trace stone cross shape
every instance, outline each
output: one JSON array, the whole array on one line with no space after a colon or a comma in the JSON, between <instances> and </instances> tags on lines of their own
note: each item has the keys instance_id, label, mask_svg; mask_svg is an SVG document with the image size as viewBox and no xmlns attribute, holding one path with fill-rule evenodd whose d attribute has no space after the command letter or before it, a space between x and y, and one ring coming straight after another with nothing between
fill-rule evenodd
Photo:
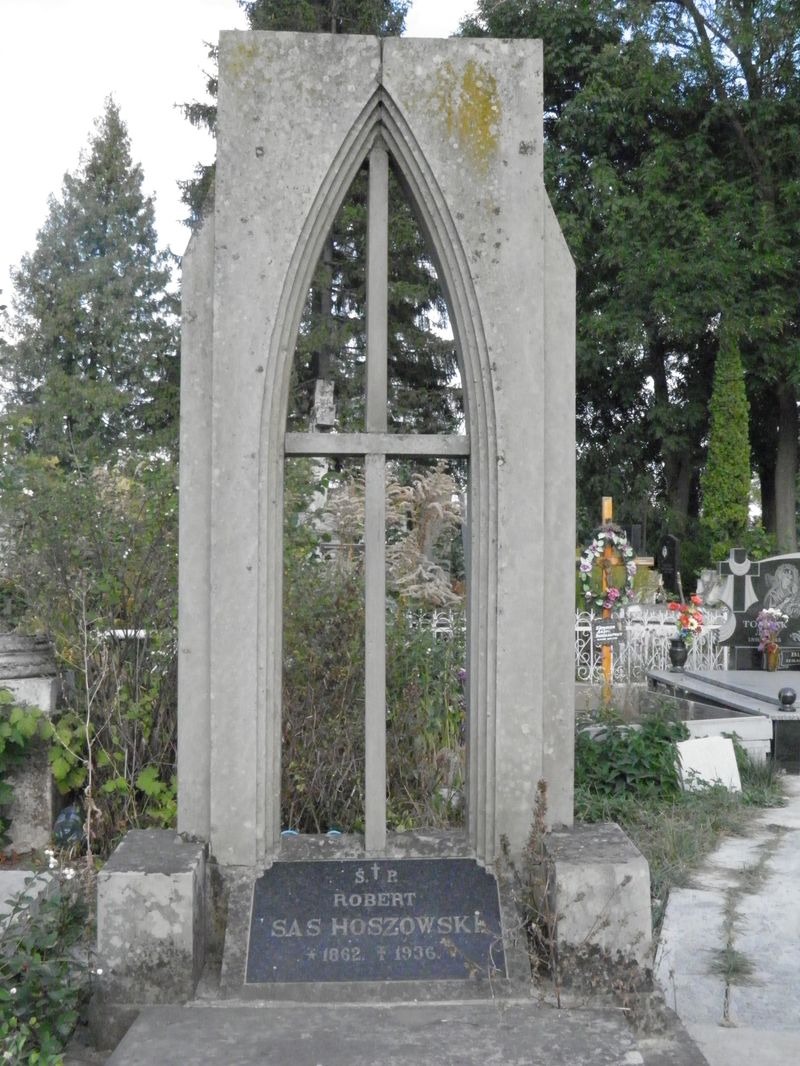
<instances>
[{"instance_id":1,"label":"stone cross shape","mask_svg":"<svg viewBox=\"0 0 800 1066\"><path fill-rule=\"evenodd\" d=\"M386 841L386 713L385 470L387 457L399 456L438 457L460 457L469 456L469 437L464 434L437 435L389 433L387 426L388 374L388 153L379 135L369 153L366 312L366 416L364 433L286 432L284 442L285 455L342 456L364 457L365 468L365 846L372 853L384 851Z\"/></svg>"}]
</instances>

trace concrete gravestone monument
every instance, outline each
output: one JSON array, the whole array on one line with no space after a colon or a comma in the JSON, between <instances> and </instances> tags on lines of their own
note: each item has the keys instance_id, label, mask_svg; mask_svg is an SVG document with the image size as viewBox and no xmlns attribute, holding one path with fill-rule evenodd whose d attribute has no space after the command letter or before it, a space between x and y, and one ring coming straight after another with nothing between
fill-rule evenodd
<instances>
[{"instance_id":1,"label":"concrete gravestone monument","mask_svg":"<svg viewBox=\"0 0 800 1066\"><path fill-rule=\"evenodd\" d=\"M541 46L538 42L448 41L232 33L221 37L218 149L214 212L191 243L184 261L185 334L183 344L179 761L179 829L206 840L220 863L250 865L272 858L280 844L282 489L284 455L363 455L367 482L367 847L379 851L385 838L381 632L384 618L382 483L386 456L459 455L470 457L468 838L478 861L492 865L503 833L518 851L527 837L537 779L550 782L550 818L561 824L572 819L572 609L566 587L573 581L574 467L573 267L541 181ZM370 170L367 302L366 434L285 433L291 358L311 275L340 202L366 157ZM437 263L459 349L467 415L465 433L435 438L386 432L386 170L389 156L402 176ZM542 578L533 582L545 544L550 562Z\"/></svg>"},{"instance_id":2,"label":"concrete gravestone monument","mask_svg":"<svg viewBox=\"0 0 800 1066\"><path fill-rule=\"evenodd\" d=\"M207 848L222 876L229 902L221 985L232 994L271 983L466 977L506 972L495 881L490 875L505 839L512 855L520 855L529 836L538 780L546 781L550 824L570 827L573 802L574 269L542 183L542 43L533 41L385 39L280 33L222 33L219 52L218 149L214 203L184 256L181 423L178 822L186 907L195 902L180 944L189 946L206 921L197 911L196 885ZM366 697L365 838L283 841L280 822L282 647L282 522L284 458L296 455L361 457L366 469ZM467 777L466 831L417 849L413 834L386 835L384 471L390 457L463 456L469 462ZM291 361L310 278L339 205L365 159L369 165L365 432L285 432ZM466 418L465 431L444 436L386 432L387 167L395 167L418 216L445 292L458 349ZM604 840L610 899L631 881L629 856L621 863ZM99 906L99 939L113 939L115 892L109 883ZM575 870L591 851L583 841Z\"/></svg>"}]
</instances>

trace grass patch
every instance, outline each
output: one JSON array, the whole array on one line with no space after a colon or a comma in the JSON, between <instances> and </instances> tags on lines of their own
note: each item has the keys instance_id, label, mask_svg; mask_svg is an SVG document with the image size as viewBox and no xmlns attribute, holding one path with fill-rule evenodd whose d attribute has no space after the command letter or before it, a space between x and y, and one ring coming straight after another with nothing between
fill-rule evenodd
<instances>
[{"instance_id":1,"label":"grass patch","mask_svg":"<svg viewBox=\"0 0 800 1066\"><path fill-rule=\"evenodd\" d=\"M610 733L588 744L584 739L576 745L575 818L586 822L613 821L621 826L650 864L654 935L659 933L671 888L687 886L693 873L726 836L744 835L761 808L784 805L780 777L773 772L772 762L755 766L737 744L737 759L742 780L742 794L736 794L719 785L695 793L676 790L670 761L674 743L665 731L651 729L643 744L641 732L626 746L624 733ZM651 771L656 765L664 775L664 788L657 788ZM622 776L619 768L635 765L635 772ZM605 781L599 781L594 771L602 765ZM583 756L588 755L588 772Z\"/></svg>"},{"instance_id":2,"label":"grass patch","mask_svg":"<svg viewBox=\"0 0 800 1066\"><path fill-rule=\"evenodd\" d=\"M714 951L710 971L713 974L723 977L727 985L736 984L740 985L749 983L755 968L753 963L747 956L740 952L729 943L724 948Z\"/></svg>"}]
</instances>

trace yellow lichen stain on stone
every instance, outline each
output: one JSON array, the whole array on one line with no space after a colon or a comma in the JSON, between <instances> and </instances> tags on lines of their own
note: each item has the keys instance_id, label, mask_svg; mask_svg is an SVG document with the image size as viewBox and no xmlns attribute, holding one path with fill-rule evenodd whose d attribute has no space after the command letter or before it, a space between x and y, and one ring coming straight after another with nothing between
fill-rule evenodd
<instances>
[{"instance_id":1,"label":"yellow lichen stain on stone","mask_svg":"<svg viewBox=\"0 0 800 1066\"><path fill-rule=\"evenodd\" d=\"M481 173L485 173L498 147L501 107L496 80L488 66L469 59L460 75L449 61L444 63L438 72L432 99L445 122L449 138L455 137L466 154Z\"/></svg>"},{"instance_id":2,"label":"yellow lichen stain on stone","mask_svg":"<svg viewBox=\"0 0 800 1066\"><path fill-rule=\"evenodd\" d=\"M228 74L237 80L248 70L256 59L259 53L257 45L242 41L236 43L230 51L227 63Z\"/></svg>"}]
</instances>

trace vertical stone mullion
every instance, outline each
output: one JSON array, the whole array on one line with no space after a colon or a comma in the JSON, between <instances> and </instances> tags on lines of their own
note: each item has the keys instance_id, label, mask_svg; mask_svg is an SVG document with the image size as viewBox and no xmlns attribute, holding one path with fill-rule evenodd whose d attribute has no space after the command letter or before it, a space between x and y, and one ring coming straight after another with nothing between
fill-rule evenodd
<instances>
[{"instance_id":1,"label":"vertical stone mullion","mask_svg":"<svg viewBox=\"0 0 800 1066\"><path fill-rule=\"evenodd\" d=\"M386 649L385 626L385 455L367 455L365 459L365 832L365 844L368 851L379 852L386 848ZM388 154L380 142L370 151L369 164L366 312L367 317L366 394L366 432L371 433L386 432L387 424L388 255Z\"/></svg>"}]
</instances>

